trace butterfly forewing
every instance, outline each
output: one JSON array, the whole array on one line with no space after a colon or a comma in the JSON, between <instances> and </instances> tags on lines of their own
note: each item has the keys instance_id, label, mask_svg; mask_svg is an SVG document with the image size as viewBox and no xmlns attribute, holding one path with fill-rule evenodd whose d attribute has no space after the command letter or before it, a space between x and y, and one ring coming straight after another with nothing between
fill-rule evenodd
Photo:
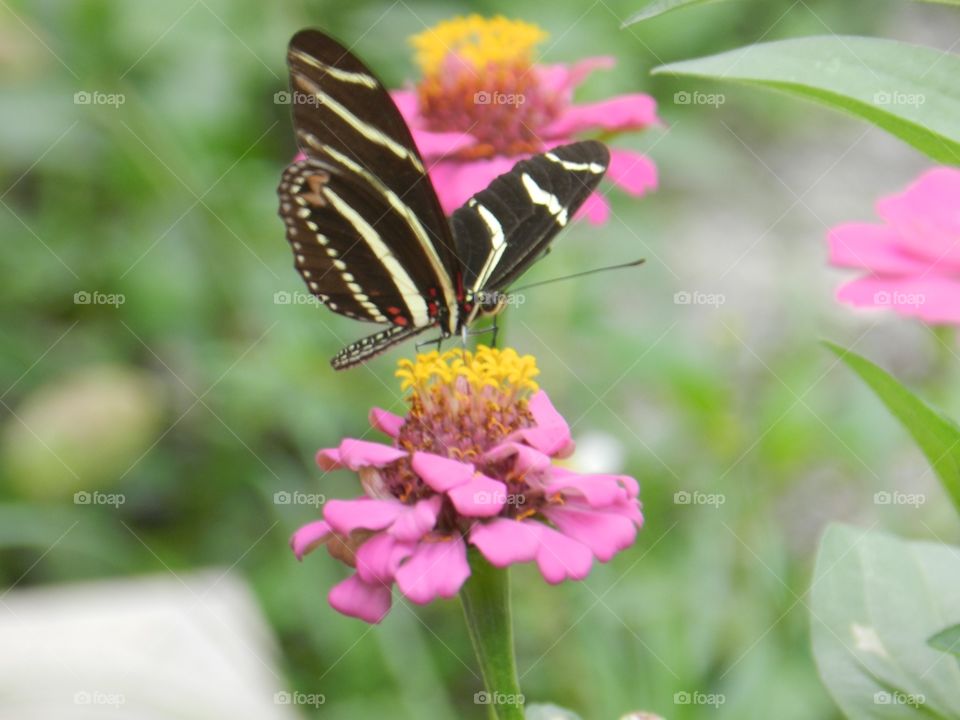
<instances>
[{"instance_id":1,"label":"butterfly forewing","mask_svg":"<svg viewBox=\"0 0 960 720\"><path fill-rule=\"evenodd\" d=\"M314 30L304 30L293 36L288 49L294 124L300 149L331 177L322 183L311 179L316 169L308 164L298 170L309 175L299 195L281 189L281 213L286 218L283 202L302 215L287 221L288 228L310 232L328 235L344 271L326 253L301 254L308 263L297 267L313 276L347 272L355 278L338 285L357 285L368 300L345 304L353 311L364 301L376 306L378 315L368 309L359 316L379 322L400 318L411 324L432 324L456 306L455 272L458 265L450 229L407 126L385 88L359 59L329 36ZM437 305L435 314L424 314L423 303L407 304L415 295Z\"/></svg>"},{"instance_id":2,"label":"butterfly forewing","mask_svg":"<svg viewBox=\"0 0 960 720\"><path fill-rule=\"evenodd\" d=\"M520 162L509 172L497 178L453 214L452 219L455 241L464 264L463 271L464 286L475 293L504 290L547 250L552 239L567 224L597 186L609 164L609 150L597 141L585 141L562 146Z\"/></svg>"}]
</instances>

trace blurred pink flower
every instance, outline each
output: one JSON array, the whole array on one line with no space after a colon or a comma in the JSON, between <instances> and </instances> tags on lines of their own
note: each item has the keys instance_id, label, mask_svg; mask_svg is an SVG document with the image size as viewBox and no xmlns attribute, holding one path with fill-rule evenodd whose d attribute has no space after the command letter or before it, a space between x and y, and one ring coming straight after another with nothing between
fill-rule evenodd
<instances>
[{"instance_id":1,"label":"blurred pink flower","mask_svg":"<svg viewBox=\"0 0 960 720\"><path fill-rule=\"evenodd\" d=\"M833 228L829 234L830 261L835 265L866 270L868 274L841 286L837 294L839 300L860 307L886 308L934 324L960 324L960 169L940 167L925 172L901 194L880 198L875 208L883 223L848 223Z\"/></svg>"},{"instance_id":2,"label":"blurred pink flower","mask_svg":"<svg viewBox=\"0 0 960 720\"><path fill-rule=\"evenodd\" d=\"M604 136L624 131L641 130L659 123L655 99L645 94L622 95L598 102L574 104L573 92L594 70L611 68L616 63L612 57L593 57L571 64L534 64L533 48L547 36L539 27L519 21L473 15L443 22L411 38L424 76L414 89L393 91L392 96L404 117L425 160L445 212L449 214L523 158L575 140L579 133L594 132ZM646 155L630 150L613 148L607 178L631 195L638 196L657 187L657 168ZM609 205L602 195L594 193L581 210L592 222L601 223L609 217Z\"/></svg>"},{"instance_id":3,"label":"blurred pink flower","mask_svg":"<svg viewBox=\"0 0 960 720\"><path fill-rule=\"evenodd\" d=\"M346 468L358 472L365 495L352 500L329 500L322 518L299 529L290 542L298 559L320 545L357 571L330 591L328 600L337 611L372 623L380 621L391 608L393 583L408 600L420 604L456 595L470 573L466 546L472 545L496 567L534 561L549 584L588 576L594 558L604 562L632 544L642 521L637 482L628 476L579 474L556 466L552 461L574 451L568 425L531 378L538 373L532 357L480 346L475 354L460 350L419 356L417 362L401 361L399 375L411 391L409 412L404 418L376 408L370 414L371 425L391 438L391 444L348 439L318 454L318 464L325 470Z\"/></svg>"}]
</instances>

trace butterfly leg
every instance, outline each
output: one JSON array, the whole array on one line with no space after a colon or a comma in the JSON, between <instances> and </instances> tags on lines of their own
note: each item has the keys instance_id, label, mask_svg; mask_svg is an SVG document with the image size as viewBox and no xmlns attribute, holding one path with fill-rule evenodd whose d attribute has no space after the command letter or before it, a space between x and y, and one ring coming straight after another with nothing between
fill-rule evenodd
<instances>
[{"instance_id":1,"label":"butterfly leg","mask_svg":"<svg viewBox=\"0 0 960 720\"><path fill-rule=\"evenodd\" d=\"M442 335L435 338L428 340L418 342L415 344L415 348L418 353L424 348L429 346L434 345L436 350L439 352L441 348L442 343L445 338Z\"/></svg>"}]
</instances>

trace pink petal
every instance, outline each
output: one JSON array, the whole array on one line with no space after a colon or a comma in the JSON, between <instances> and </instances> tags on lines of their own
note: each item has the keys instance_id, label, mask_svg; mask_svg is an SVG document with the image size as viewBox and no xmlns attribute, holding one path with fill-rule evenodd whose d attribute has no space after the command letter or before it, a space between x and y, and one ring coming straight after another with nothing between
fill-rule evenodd
<instances>
[{"instance_id":1,"label":"pink petal","mask_svg":"<svg viewBox=\"0 0 960 720\"><path fill-rule=\"evenodd\" d=\"M412 459L412 467L415 473L429 486L437 492L445 492L470 480L475 472L474 466L471 464L425 452L414 452Z\"/></svg>"},{"instance_id":2,"label":"pink petal","mask_svg":"<svg viewBox=\"0 0 960 720\"><path fill-rule=\"evenodd\" d=\"M458 132L436 132L411 128L411 133L418 149L429 165L442 158L453 155L477 144L477 139L468 133Z\"/></svg>"},{"instance_id":3,"label":"pink petal","mask_svg":"<svg viewBox=\"0 0 960 720\"><path fill-rule=\"evenodd\" d=\"M357 573L365 583L388 585L393 582L396 572L402 561L409 557L413 551L414 544L401 542L391 535L386 533L378 533L359 546L355 556Z\"/></svg>"},{"instance_id":4,"label":"pink petal","mask_svg":"<svg viewBox=\"0 0 960 720\"><path fill-rule=\"evenodd\" d=\"M328 500L324 507L324 518L338 534L348 535L356 529L379 530L389 527L400 514L404 508L403 504L395 500L381 500L366 498L360 498L353 500Z\"/></svg>"},{"instance_id":5,"label":"pink petal","mask_svg":"<svg viewBox=\"0 0 960 720\"><path fill-rule=\"evenodd\" d=\"M300 162L306 159L308 159L307 158L306 154L301 151L298 151L293 160L294 163Z\"/></svg>"},{"instance_id":6,"label":"pink petal","mask_svg":"<svg viewBox=\"0 0 960 720\"><path fill-rule=\"evenodd\" d=\"M389 611L391 604L391 594L389 586L378 583L366 583L358 575L354 574L331 589L328 595L328 600L331 606L340 613L363 620L369 623L379 623Z\"/></svg>"},{"instance_id":7,"label":"pink petal","mask_svg":"<svg viewBox=\"0 0 960 720\"><path fill-rule=\"evenodd\" d=\"M592 566L593 557L588 547L545 525L540 525L539 531L540 539L536 560L541 573L548 583L555 584L567 579L582 580L588 575Z\"/></svg>"},{"instance_id":8,"label":"pink petal","mask_svg":"<svg viewBox=\"0 0 960 720\"><path fill-rule=\"evenodd\" d=\"M540 536L536 526L541 524L531 520L519 521L503 518L484 523L475 523L470 532L470 541L484 556L492 564L497 567L505 567L515 563L531 561L535 559L540 543Z\"/></svg>"},{"instance_id":9,"label":"pink petal","mask_svg":"<svg viewBox=\"0 0 960 720\"><path fill-rule=\"evenodd\" d=\"M658 174L656 166L650 158L641 153L620 149L610 149L611 158L609 167L606 174L606 178L632 195L639 196L657 187L658 181Z\"/></svg>"},{"instance_id":10,"label":"pink petal","mask_svg":"<svg viewBox=\"0 0 960 720\"><path fill-rule=\"evenodd\" d=\"M612 69L616 64L615 58L611 56L598 56L584 59L571 64L561 64L539 65L534 68L538 78L541 90L559 95L563 98L569 99L572 95L572 90L583 82L594 71L600 69Z\"/></svg>"},{"instance_id":11,"label":"pink petal","mask_svg":"<svg viewBox=\"0 0 960 720\"><path fill-rule=\"evenodd\" d=\"M656 102L651 96L639 93L619 96L599 102L570 106L555 120L540 130L541 137L568 138L583 131L594 130L618 131L644 128L661 123L656 113Z\"/></svg>"},{"instance_id":12,"label":"pink petal","mask_svg":"<svg viewBox=\"0 0 960 720\"><path fill-rule=\"evenodd\" d=\"M543 390L539 390L528 399L528 407L536 424L535 427L521 430L517 433L526 443L535 449L547 455L554 456L566 456L572 449L572 441L569 427L563 417L554 407L546 394Z\"/></svg>"},{"instance_id":13,"label":"pink petal","mask_svg":"<svg viewBox=\"0 0 960 720\"><path fill-rule=\"evenodd\" d=\"M428 603L437 597L450 598L455 596L470 573L466 555L466 545L461 537L444 541L419 543L413 554L400 568L396 574L396 582L403 594L413 602L419 604Z\"/></svg>"},{"instance_id":14,"label":"pink petal","mask_svg":"<svg viewBox=\"0 0 960 720\"><path fill-rule=\"evenodd\" d=\"M370 411L369 416L369 421L371 426L394 439L399 435L399 432L405 420L404 418L377 407L373 407Z\"/></svg>"},{"instance_id":15,"label":"pink petal","mask_svg":"<svg viewBox=\"0 0 960 720\"><path fill-rule=\"evenodd\" d=\"M860 307L873 307L893 310L902 315L915 317L932 324L960 324L960 281L940 275L931 274L926 277L921 276L901 278L870 276L855 280L841 287L837 293L838 300Z\"/></svg>"},{"instance_id":16,"label":"pink petal","mask_svg":"<svg viewBox=\"0 0 960 720\"><path fill-rule=\"evenodd\" d=\"M515 163L524 157L510 157L496 156L492 158L472 161L446 160L433 164L430 168L430 177L440 200L444 212L448 215L464 204L475 194L486 188L494 178L511 170Z\"/></svg>"},{"instance_id":17,"label":"pink petal","mask_svg":"<svg viewBox=\"0 0 960 720\"><path fill-rule=\"evenodd\" d=\"M920 273L930 267L931 263L906 252L901 239L897 231L887 226L867 223L846 223L832 228L828 235L830 255L829 260L833 265L843 267L865 268L879 274L908 275Z\"/></svg>"},{"instance_id":18,"label":"pink petal","mask_svg":"<svg viewBox=\"0 0 960 720\"><path fill-rule=\"evenodd\" d=\"M515 457L515 470L520 474L544 472L553 465L550 457L530 446L516 442L508 441L496 446L485 453L483 459L487 462L497 462L511 457Z\"/></svg>"},{"instance_id":19,"label":"pink petal","mask_svg":"<svg viewBox=\"0 0 960 720\"><path fill-rule=\"evenodd\" d=\"M341 442L340 449L340 463L352 470L357 470L366 466L381 467L402 458L407 456L407 452L394 447L373 442L350 439L346 439Z\"/></svg>"},{"instance_id":20,"label":"pink petal","mask_svg":"<svg viewBox=\"0 0 960 720\"><path fill-rule=\"evenodd\" d=\"M596 511L570 505L546 508L542 512L564 534L587 546L599 560L606 562L618 552L630 546L635 540L637 527L632 519L621 513Z\"/></svg>"},{"instance_id":21,"label":"pink petal","mask_svg":"<svg viewBox=\"0 0 960 720\"><path fill-rule=\"evenodd\" d=\"M492 517L498 515L507 500L507 487L504 483L483 475L477 475L472 480L449 491L448 495L457 511L462 515L468 517Z\"/></svg>"},{"instance_id":22,"label":"pink petal","mask_svg":"<svg viewBox=\"0 0 960 720\"><path fill-rule=\"evenodd\" d=\"M600 225L606 223L610 215L610 207L609 203L601 193L594 191L587 199L575 214L575 218L586 217L591 224Z\"/></svg>"},{"instance_id":23,"label":"pink petal","mask_svg":"<svg viewBox=\"0 0 960 720\"><path fill-rule=\"evenodd\" d=\"M437 518L441 509L443 498L439 495L418 501L412 506L405 506L388 532L399 540L406 542L416 542L435 527Z\"/></svg>"},{"instance_id":24,"label":"pink petal","mask_svg":"<svg viewBox=\"0 0 960 720\"><path fill-rule=\"evenodd\" d=\"M326 471L330 471L342 468L345 466L341 463L339 448L331 448L329 449L323 449L317 452L316 457L316 462L319 467Z\"/></svg>"},{"instance_id":25,"label":"pink petal","mask_svg":"<svg viewBox=\"0 0 960 720\"><path fill-rule=\"evenodd\" d=\"M940 167L928 171L922 175L902 193L883 198L877 202L877 213L897 230L905 247L914 253L935 260L945 259L955 265L960 264L960 169Z\"/></svg>"},{"instance_id":26,"label":"pink petal","mask_svg":"<svg viewBox=\"0 0 960 720\"><path fill-rule=\"evenodd\" d=\"M394 103L406 122L408 126L413 126L419 123L419 100L416 90L391 90L389 94Z\"/></svg>"},{"instance_id":27,"label":"pink petal","mask_svg":"<svg viewBox=\"0 0 960 720\"><path fill-rule=\"evenodd\" d=\"M330 534L331 530L327 522L321 520L310 523L298 529L291 538L290 545L298 560L302 560L304 556L310 552L325 541Z\"/></svg>"},{"instance_id":28,"label":"pink petal","mask_svg":"<svg viewBox=\"0 0 960 720\"><path fill-rule=\"evenodd\" d=\"M564 496L571 496L583 498L591 508L604 508L625 500L629 499L627 492L621 484L618 477L609 475L580 475L570 474L552 481L543 488L548 495L563 491Z\"/></svg>"}]
</instances>

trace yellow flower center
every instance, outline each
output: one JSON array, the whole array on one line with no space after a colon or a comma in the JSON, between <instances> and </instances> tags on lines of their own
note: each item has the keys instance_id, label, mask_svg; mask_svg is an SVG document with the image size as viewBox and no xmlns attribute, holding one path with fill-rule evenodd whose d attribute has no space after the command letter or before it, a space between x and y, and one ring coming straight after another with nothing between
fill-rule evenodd
<instances>
[{"instance_id":1,"label":"yellow flower center","mask_svg":"<svg viewBox=\"0 0 960 720\"><path fill-rule=\"evenodd\" d=\"M467 390L464 384L475 391L480 392L487 388L507 392L512 391L522 394L536 391L539 385L532 379L539 374L535 358L531 355L520 356L513 348L499 349L481 345L473 352L458 348L442 353L436 351L418 355L415 361L404 359L399 361L396 376L401 379L401 390L413 390L414 394L428 393L435 385L455 386L458 391Z\"/></svg>"},{"instance_id":2,"label":"yellow flower center","mask_svg":"<svg viewBox=\"0 0 960 720\"><path fill-rule=\"evenodd\" d=\"M427 129L440 132L463 132L475 137L475 144L459 151L456 156L467 161L499 155L513 156L542 151L542 143L538 132L557 117L565 101L556 91L542 88L533 50L548 36L545 31L533 24L501 17L488 18L472 15L445 21L411 38L423 76L417 87L420 113Z\"/></svg>"},{"instance_id":3,"label":"yellow flower center","mask_svg":"<svg viewBox=\"0 0 960 720\"><path fill-rule=\"evenodd\" d=\"M491 65L529 66L532 62L534 48L549 35L536 25L503 17L487 18L474 14L445 21L414 36L410 40L416 52L416 59L426 77L442 71L448 57L452 54L477 71L482 71Z\"/></svg>"}]
</instances>

